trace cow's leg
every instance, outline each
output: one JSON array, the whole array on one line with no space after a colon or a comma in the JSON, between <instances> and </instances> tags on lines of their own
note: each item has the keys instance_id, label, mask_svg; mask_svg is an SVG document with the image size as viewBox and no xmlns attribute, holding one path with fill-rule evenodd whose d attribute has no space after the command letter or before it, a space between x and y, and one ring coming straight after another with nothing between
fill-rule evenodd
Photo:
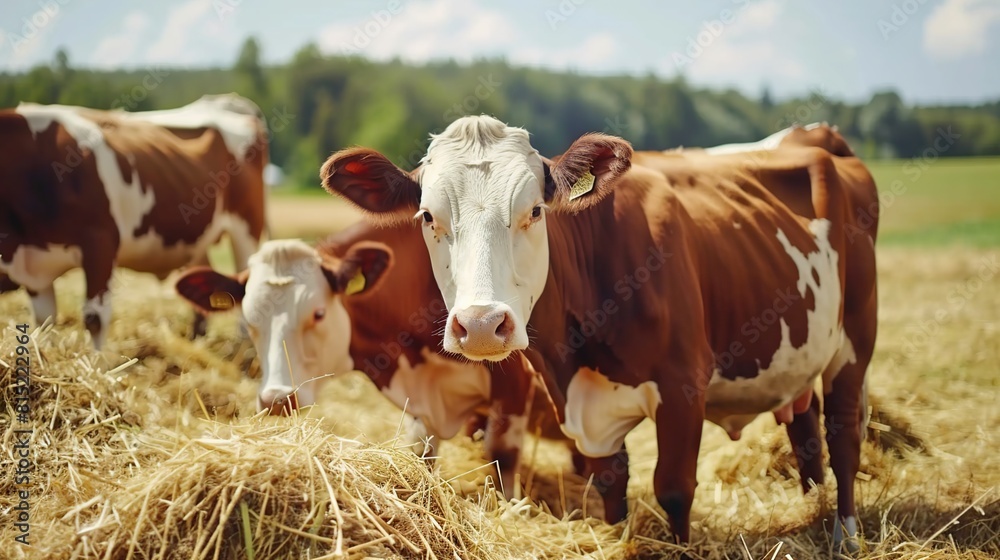
<instances>
[{"instance_id":1,"label":"cow's leg","mask_svg":"<svg viewBox=\"0 0 1000 560\"><path fill-rule=\"evenodd\" d=\"M484 443L488 460L495 462L505 498L514 499L520 496L520 486L517 476L523 442L526 433L527 417L523 410L517 411L509 411L513 407L505 406L504 401L495 401L487 422L487 429Z\"/></svg>"},{"instance_id":2,"label":"cow's leg","mask_svg":"<svg viewBox=\"0 0 1000 560\"><path fill-rule=\"evenodd\" d=\"M803 492L808 493L812 487L810 480L818 486L824 483L824 465L822 461L822 442L819 425L819 398L812 398L808 409L794 415L792 421L785 426L798 466Z\"/></svg>"},{"instance_id":3,"label":"cow's leg","mask_svg":"<svg viewBox=\"0 0 1000 560\"><path fill-rule=\"evenodd\" d=\"M837 481L837 519L834 526L833 537L835 549L839 550L843 544L848 552L858 551L857 534L857 517L854 492L855 478L859 469L861 440L859 430L859 411L861 382L864 371L854 365L846 365L834 381L831 393L827 395L824 403L826 436L830 455L831 466Z\"/></svg>"},{"instance_id":4,"label":"cow's leg","mask_svg":"<svg viewBox=\"0 0 1000 560\"><path fill-rule=\"evenodd\" d=\"M660 388L661 402L656 411L656 425L658 449L658 457L654 475L654 491L660 505L665 512L677 542L688 543L690 531L690 513L697 484L696 469L702 433L705 411L703 391L693 393L678 385ZM684 377L661 374L658 379L676 379Z\"/></svg>"},{"instance_id":5,"label":"cow's leg","mask_svg":"<svg viewBox=\"0 0 1000 560\"><path fill-rule=\"evenodd\" d=\"M402 436L404 445L412 449L414 453L421 457L427 462L428 466L432 466L437 455L437 448L440 438L433 434L428 430L424 421L406 413L404 422L405 426L405 430Z\"/></svg>"},{"instance_id":6,"label":"cow's leg","mask_svg":"<svg viewBox=\"0 0 1000 560\"><path fill-rule=\"evenodd\" d=\"M84 269L86 285L86 297L83 307L83 315L84 325L91 334L94 346L98 351L103 348L110 322L111 312L111 295L110 286L116 251L112 246L92 246L83 250L82 265Z\"/></svg>"},{"instance_id":7,"label":"cow's leg","mask_svg":"<svg viewBox=\"0 0 1000 560\"><path fill-rule=\"evenodd\" d=\"M36 327L41 325L50 318L55 321L57 311L56 298L53 285L49 286L39 291L27 290L31 303Z\"/></svg>"},{"instance_id":8,"label":"cow's leg","mask_svg":"<svg viewBox=\"0 0 1000 560\"><path fill-rule=\"evenodd\" d=\"M465 435L474 439L476 434L481 430L485 433L488 426L488 416L477 413L469 417L465 425Z\"/></svg>"},{"instance_id":9,"label":"cow's leg","mask_svg":"<svg viewBox=\"0 0 1000 560\"><path fill-rule=\"evenodd\" d=\"M860 428L865 411L861 409L867 368L873 353L876 328L876 313L872 312L845 316L845 330L855 351L855 360L847 362L836 375L824 400L824 410L826 434L832 469L837 481L837 518L834 524L833 537L835 550L853 553L859 550L857 516L854 491L856 477L860 464L860 452L862 436ZM875 305L873 296L871 306Z\"/></svg>"},{"instance_id":10,"label":"cow's leg","mask_svg":"<svg viewBox=\"0 0 1000 560\"><path fill-rule=\"evenodd\" d=\"M520 496L520 485L517 479L523 442L527 431L530 405L533 401L536 387L530 365L520 356L515 359L499 363L491 363L487 366L490 374L490 395L491 405L484 444L488 461L495 461L505 497L511 499Z\"/></svg>"},{"instance_id":11,"label":"cow's leg","mask_svg":"<svg viewBox=\"0 0 1000 560\"><path fill-rule=\"evenodd\" d=\"M582 475L586 472L587 466L587 457L581 453L574 441L571 440L566 443L567 447L570 452L573 470L574 473Z\"/></svg>"},{"instance_id":12,"label":"cow's leg","mask_svg":"<svg viewBox=\"0 0 1000 560\"><path fill-rule=\"evenodd\" d=\"M595 458L591 457L584 457L585 466L583 473L586 478L592 477L592 484L598 490L604 503L604 518L607 523L614 524L624 520L628 514L627 493L627 488L629 477L629 466L628 453L624 445L619 451L611 456Z\"/></svg>"}]
</instances>

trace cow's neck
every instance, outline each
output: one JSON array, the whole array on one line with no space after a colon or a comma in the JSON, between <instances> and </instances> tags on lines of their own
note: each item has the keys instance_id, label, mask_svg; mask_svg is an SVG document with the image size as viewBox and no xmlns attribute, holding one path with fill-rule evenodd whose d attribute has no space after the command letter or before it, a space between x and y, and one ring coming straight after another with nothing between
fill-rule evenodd
<instances>
[{"instance_id":1,"label":"cow's neck","mask_svg":"<svg viewBox=\"0 0 1000 560\"><path fill-rule=\"evenodd\" d=\"M607 342L614 338L617 324L625 317L633 315L634 301L622 301L615 292L615 283L629 274L623 238L630 233L619 231L615 218L615 202L613 195L595 207L575 215L553 214L547 219L550 259L549 276L544 290L532 312L529 331L532 335L533 345L540 351L559 384L564 388L579 366L596 367L601 358L590 353L594 341ZM573 337L582 335L585 329L589 335L587 344L573 344ZM604 309L607 300L614 301L618 311L609 315ZM585 322L593 327L593 332L584 326Z\"/></svg>"},{"instance_id":2,"label":"cow's neck","mask_svg":"<svg viewBox=\"0 0 1000 560\"><path fill-rule=\"evenodd\" d=\"M352 320L352 333L350 352L356 370L364 371L379 388L387 386L398 365L400 355L404 354L413 366L424 361L420 350L427 347L436 352L442 348L440 333L446 316L444 303L433 277L426 248L419 229L409 226L378 228L359 224L336 238L336 250L342 254L355 242L363 240L379 241L389 245L395 254L395 265L388 269L374 293L353 297L348 295L344 301Z\"/></svg>"}]
</instances>

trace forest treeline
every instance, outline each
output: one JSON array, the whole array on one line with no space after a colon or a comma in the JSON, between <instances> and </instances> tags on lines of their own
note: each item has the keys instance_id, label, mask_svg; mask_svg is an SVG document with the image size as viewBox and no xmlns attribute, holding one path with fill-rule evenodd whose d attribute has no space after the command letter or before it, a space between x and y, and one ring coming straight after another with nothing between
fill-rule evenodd
<instances>
[{"instance_id":1,"label":"forest treeline","mask_svg":"<svg viewBox=\"0 0 1000 560\"><path fill-rule=\"evenodd\" d=\"M531 131L534 145L546 156L561 153L578 135L595 130L626 137L639 150L755 141L790 124L824 121L837 125L858 153L867 158L895 158L1000 155L1000 100L976 106L913 106L893 90L880 91L864 104L845 103L818 89L796 99L775 100L765 88L756 99L735 91L698 88L681 79L666 80L653 76L593 76L513 66L502 60L482 60L467 64L440 62L416 66L397 61L375 62L359 57L323 55L313 43L302 47L286 65L262 66L259 44L250 37L231 67L208 69L157 68L123 71L98 71L74 66L67 51L59 50L53 61L16 74L0 74L0 107L14 107L22 100L138 111L178 107L208 93L237 92L254 100L265 111L271 131L272 161L283 168L292 184L317 187L319 166L332 151L355 144L377 148L407 170L416 166L430 137L461 115L486 113Z\"/></svg>"}]
</instances>

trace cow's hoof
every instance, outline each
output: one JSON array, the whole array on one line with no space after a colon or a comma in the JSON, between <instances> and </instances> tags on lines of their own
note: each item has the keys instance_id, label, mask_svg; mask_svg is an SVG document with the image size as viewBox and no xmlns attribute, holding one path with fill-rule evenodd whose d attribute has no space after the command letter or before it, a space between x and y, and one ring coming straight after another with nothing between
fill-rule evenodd
<instances>
[{"instance_id":1,"label":"cow's hoof","mask_svg":"<svg viewBox=\"0 0 1000 560\"><path fill-rule=\"evenodd\" d=\"M838 515L838 520L834 523L833 538L833 550L835 555L839 554L853 557L860 552L860 543L858 535L857 519L853 516L849 516L841 520Z\"/></svg>"},{"instance_id":2,"label":"cow's hoof","mask_svg":"<svg viewBox=\"0 0 1000 560\"><path fill-rule=\"evenodd\" d=\"M403 446L409 448L419 457L423 458L429 465L433 465L433 460L436 455L436 442L434 436L430 435L423 422L418 419L411 419L401 437Z\"/></svg>"},{"instance_id":3,"label":"cow's hoof","mask_svg":"<svg viewBox=\"0 0 1000 560\"><path fill-rule=\"evenodd\" d=\"M523 499L523 495L516 469L498 469L498 475L500 479L503 494L505 499L509 501L515 501Z\"/></svg>"}]
</instances>

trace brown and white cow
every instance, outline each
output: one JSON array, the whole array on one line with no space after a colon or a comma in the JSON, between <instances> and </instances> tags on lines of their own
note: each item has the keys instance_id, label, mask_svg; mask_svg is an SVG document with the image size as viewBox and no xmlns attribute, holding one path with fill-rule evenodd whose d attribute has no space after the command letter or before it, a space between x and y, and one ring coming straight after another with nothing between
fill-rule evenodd
<instances>
[{"instance_id":1,"label":"brown and white cow","mask_svg":"<svg viewBox=\"0 0 1000 560\"><path fill-rule=\"evenodd\" d=\"M244 269L248 258L258 248L265 226L263 170L268 158L266 130L259 113L250 115L251 101L229 95L205 97L178 109L141 113L95 110L82 107L25 103L0 112L0 135L5 149L0 154L0 253L0 273L6 276L4 289L25 286L31 298L35 323L41 323L57 312L53 281L72 268L83 267L86 285L83 319L97 349L102 348L111 316L110 285L113 268L122 267L155 274L162 279L178 268L194 264L208 264L207 249L227 233L233 246L237 268Z\"/></svg>"},{"instance_id":2,"label":"brown and white cow","mask_svg":"<svg viewBox=\"0 0 1000 560\"><path fill-rule=\"evenodd\" d=\"M858 159L836 157L822 148L796 147L729 155L647 153L635 155L626 140L601 134L584 134L562 155L549 161L530 145L528 133L487 116L461 118L433 138L418 172L405 173L375 151L356 147L330 156L322 171L324 186L385 221L420 220L437 282L449 308L443 348L473 360L498 361L523 350L546 378L565 432L587 457L591 471L621 475L595 478L605 499L605 519L615 523L626 516L625 490L628 473L624 436L645 417L655 421L659 456L654 474L653 488L678 540L687 541L703 421L707 419L734 434L756 416L793 404L796 414L788 430L795 447L819 439L818 404L810 396L816 379L823 379L826 434L838 487L837 544L857 534L853 486L860 454L860 396L876 332L875 224L866 229L855 222L855 209L878 208L873 178ZM803 480L822 481L822 460L815 454L799 457Z\"/></svg>"},{"instance_id":3,"label":"brown and white cow","mask_svg":"<svg viewBox=\"0 0 1000 560\"><path fill-rule=\"evenodd\" d=\"M178 293L206 314L238 306L257 352L262 373L258 394L258 409L281 415L315 403L319 387L334 374L359 370L366 374L386 398L408 413L411 422L403 439L434 457L438 441L454 437L471 416L486 415L486 457L497 461L507 496L515 494L512 482L526 430L551 439L564 439L542 387L536 392L530 369L511 359L503 368L492 368L441 355L443 326L448 313L432 274L430 262L419 227L413 223L378 229L362 221L312 246L296 239L268 241L250 258L248 270L232 277L201 266L184 272L175 283Z\"/></svg>"},{"instance_id":4,"label":"brown and white cow","mask_svg":"<svg viewBox=\"0 0 1000 560\"><path fill-rule=\"evenodd\" d=\"M835 125L831 126L825 122L817 122L804 125L794 124L756 142L727 144L702 149L694 148L712 155L721 155L769 150L793 146L811 146L823 148L834 155L844 157L855 157L854 153Z\"/></svg>"}]
</instances>

